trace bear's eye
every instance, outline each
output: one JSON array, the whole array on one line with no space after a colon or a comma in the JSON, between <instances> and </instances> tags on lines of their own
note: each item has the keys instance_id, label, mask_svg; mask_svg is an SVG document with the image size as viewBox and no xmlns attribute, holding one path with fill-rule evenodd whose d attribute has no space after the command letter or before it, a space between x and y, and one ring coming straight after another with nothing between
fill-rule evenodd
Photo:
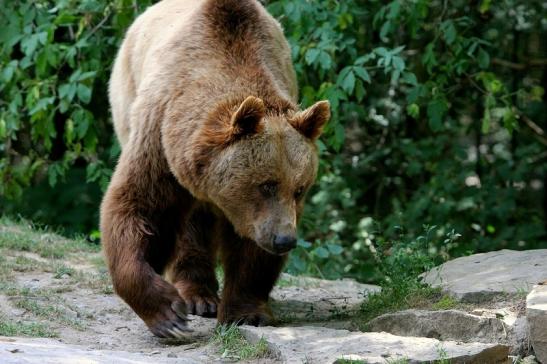
<instances>
[{"instance_id":1,"label":"bear's eye","mask_svg":"<svg viewBox=\"0 0 547 364\"><path fill-rule=\"evenodd\" d=\"M260 191L263 196L268 197L273 197L276 195L278 187L278 182L272 181L267 181L259 186Z\"/></svg>"},{"instance_id":2,"label":"bear's eye","mask_svg":"<svg viewBox=\"0 0 547 364\"><path fill-rule=\"evenodd\" d=\"M297 201L298 200L303 196L304 191L304 187L300 187L295 191L294 196L294 197Z\"/></svg>"}]
</instances>

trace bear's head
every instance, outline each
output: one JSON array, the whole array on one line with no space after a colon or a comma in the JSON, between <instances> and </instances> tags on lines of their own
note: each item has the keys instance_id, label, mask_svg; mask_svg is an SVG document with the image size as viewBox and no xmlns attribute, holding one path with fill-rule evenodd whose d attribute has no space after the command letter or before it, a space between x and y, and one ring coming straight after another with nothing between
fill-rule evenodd
<instances>
[{"instance_id":1,"label":"bear's head","mask_svg":"<svg viewBox=\"0 0 547 364\"><path fill-rule=\"evenodd\" d=\"M205 179L207 198L221 210L239 235L252 240L265 250L274 254L284 254L296 246L296 236L297 222L303 208L304 197L315 179L318 165L317 149L315 143L330 115L330 106L328 101L321 101L302 111L291 111L280 113L269 113L261 99L250 96L238 105L217 110L210 125L215 125L206 131L202 145L209 145L198 152L207 159L206 170L202 175ZM225 117L218 117L220 112Z\"/></svg>"}]
</instances>

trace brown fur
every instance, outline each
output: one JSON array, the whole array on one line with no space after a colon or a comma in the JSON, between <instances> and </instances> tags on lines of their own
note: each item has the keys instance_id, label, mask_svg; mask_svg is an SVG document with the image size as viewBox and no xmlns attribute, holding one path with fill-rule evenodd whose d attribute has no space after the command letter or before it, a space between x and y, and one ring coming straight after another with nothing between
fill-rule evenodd
<instances>
[{"instance_id":1,"label":"brown fur","mask_svg":"<svg viewBox=\"0 0 547 364\"><path fill-rule=\"evenodd\" d=\"M254 0L164 0L149 9L137 19L128 32L115 62L110 85L110 98L116 132L122 146L122 153L101 207L101 230L104 249L116 292L122 297L158 336L178 336L185 327L184 307L191 313L215 316L222 322L247 322L259 325L272 319L267 304L269 294L287 256L274 254L276 237L295 235L297 221L303 206L303 199L297 191L306 191L314 181L317 167L316 149L314 144L330 114L327 102L321 102L301 112L296 105L297 89L288 46L276 21ZM226 274L221 300L217 297L218 285L213 271L219 255Z\"/></svg>"}]
</instances>

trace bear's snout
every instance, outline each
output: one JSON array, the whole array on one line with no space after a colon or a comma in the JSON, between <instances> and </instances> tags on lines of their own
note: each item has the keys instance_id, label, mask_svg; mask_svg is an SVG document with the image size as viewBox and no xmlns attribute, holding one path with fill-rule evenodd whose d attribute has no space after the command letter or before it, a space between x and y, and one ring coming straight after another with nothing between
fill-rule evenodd
<instances>
[{"instance_id":1,"label":"bear's snout","mask_svg":"<svg viewBox=\"0 0 547 364\"><path fill-rule=\"evenodd\" d=\"M277 254L283 254L288 252L292 249L296 247L296 241L297 243L296 237L287 235L275 235L273 243L273 247L274 249Z\"/></svg>"}]
</instances>

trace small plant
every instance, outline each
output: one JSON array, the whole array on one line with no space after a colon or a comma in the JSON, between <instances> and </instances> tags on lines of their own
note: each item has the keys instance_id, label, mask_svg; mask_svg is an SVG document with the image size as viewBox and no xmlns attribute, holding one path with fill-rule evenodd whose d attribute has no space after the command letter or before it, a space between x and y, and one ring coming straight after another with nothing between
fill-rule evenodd
<instances>
[{"instance_id":1,"label":"small plant","mask_svg":"<svg viewBox=\"0 0 547 364\"><path fill-rule=\"evenodd\" d=\"M455 308L459 305L459 302L453 297L449 295L445 295L440 298L440 300L432 305L432 308L438 310L447 310Z\"/></svg>"},{"instance_id":2,"label":"small plant","mask_svg":"<svg viewBox=\"0 0 547 364\"><path fill-rule=\"evenodd\" d=\"M399 358L397 359L386 359L386 364L408 364L409 362L410 361L406 358Z\"/></svg>"},{"instance_id":3,"label":"small plant","mask_svg":"<svg viewBox=\"0 0 547 364\"><path fill-rule=\"evenodd\" d=\"M335 361L335 364L367 364L367 362L363 360L359 359L344 358L340 358Z\"/></svg>"},{"instance_id":4,"label":"small plant","mask_svg":"<svg viewBox=\"0 0 547 364\"><path fill-rule=\"evenodd\" d=\"M439 262L439 257L430 248L435 244L431 240L436 227L424 226L424 234L409 242L403 241L402 235L399 241L393 242L379 242L376 256L378 261L379 273L383 278L382 291L371 295L362 305L358 324L360 328L366 330L366 323L379 315L404 309L415 308L429 308L436 304L443 308L455 304L442 296L441 288L432 288L421 281L420 275L434 266ZM460 236L452 231L441 237L445 244L452 242Z\"/></svg>"},{"instance_id":5,"label":"small plant","mask_svg":"<svg viewBox=\"0 0 547 364\"><path fill-rule=\"evenodd\" d=\"M30 323L17 321L17 322L12 321L8 318L0 314L0 336L17 336L40 337L58 337L57 333L46 325L41 323L36 323L34 322Z\"/></svg>"},{"instance_id":6,"label":"small plant","mask_svg":"<svg viewBox=\"0 0 547 364\"><path fill-rule=\"evenodd\" d=\"M437 351L439 358L436 362L436 363L441 364L450 364L450 360L448 358L448 354L446 350L442 345L442 343L439 343L437 346Z\"/></svg>"},{"instance_id":7,"label":"small plant","mask_svg":"<svg viewBox=\"0 0 547 364\"><path fill-rule=\"evenodd\" d=\"M250 344L242 335L237 325L233 324L229 325L219 325L216 329L211 340L214 344L219 346L221 357L239 360L247 360L264 358L270 356L270 351L265 340L262 337L256 344Z\"/></svg>"},{"instance_id":8,"label":"small plant","mask_svg":"<svg viewBox=\"0 0 547 364\"><path fill-rule=\"evenodd\" d=\"M84 326L83 322L72 315L64 306L64 302L54 298L54 302L50 302L50 298L55 296L49 291L33 291L32 295L22 292L22 295L13 297L15 306L29 312L34 316L59 323L59 324L69 326L78 330L83 330L85 326ZM77 316L82 316L82 312L76 312ZM75 310L70 307L71 311L75 311Z\"/></svg>"},{"instance_id":9,"label":"small plant","mask_svg":"<svg viewBox=\"0 0 547 364\"><path fill-rule=\"evenodd\" d=\"M62 265L64 266L59 266L56 270L54 276L55 279L61 279L64 275L72 276L75 274L75 270L73 268L69 267Z\"/></svg>"}]
</instances>

